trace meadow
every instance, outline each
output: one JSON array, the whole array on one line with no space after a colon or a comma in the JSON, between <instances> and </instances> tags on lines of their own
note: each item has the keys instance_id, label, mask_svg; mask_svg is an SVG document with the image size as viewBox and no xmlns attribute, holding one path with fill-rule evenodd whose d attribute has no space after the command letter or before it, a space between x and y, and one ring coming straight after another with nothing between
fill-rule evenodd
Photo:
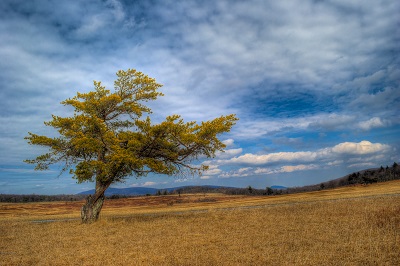
<instances>
[{"instance_id":1,"label":"meadow","mask_svg":"<svg viewBox=\"0 0 400 266\"><path fill-rule=\"evenodd\" d=\"M364 186L359 185L299 194L272 196L230 196L219 194L195 194L141 197L107 200L99 221L89 225L81 224L79 219L82 202L16 203L0 203L0 260L2 265L400 265L400 180Z\"/></svg>"}]
</instances>

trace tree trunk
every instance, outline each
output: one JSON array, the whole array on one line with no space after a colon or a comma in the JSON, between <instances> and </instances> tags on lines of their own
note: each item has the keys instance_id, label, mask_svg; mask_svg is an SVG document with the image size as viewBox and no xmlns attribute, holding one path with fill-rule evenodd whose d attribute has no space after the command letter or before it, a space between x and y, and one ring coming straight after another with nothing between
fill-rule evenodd
<instances>
[{"instance_id":1,"label":"tree trunk","mask_svg":"<svg viewBox=\"0 0 400 266\"><path fill-rule=\"evenodd\" d=\"M86 200L86 203L82 206L81 211L81 217L82 223L91 223L97 221L99 217L100 211L101 211L104 200L104 195L100 197L95 201L95 197L91 195L89 195Z\"/></svg>"},{"instance_id":2,"label":"tree trunk","mask_svg":"<svg viewBox=\"0 0 400 266\"><path fill-rule=\"evenodd\" d=\"M86 203L82 206L81 211L81 217L82 223L91 223L97 221L99 217L105 198L104 193L106 189L107 189L109 185L103 184L97 181L96 184L96 190L94 195L89 195L86 199Z\"/></svg>"}]
</instances>

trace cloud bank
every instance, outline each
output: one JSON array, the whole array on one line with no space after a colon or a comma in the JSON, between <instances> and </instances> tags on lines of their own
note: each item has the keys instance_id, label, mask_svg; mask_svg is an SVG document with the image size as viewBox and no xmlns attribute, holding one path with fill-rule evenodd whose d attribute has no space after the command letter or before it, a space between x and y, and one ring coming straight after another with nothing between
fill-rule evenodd
<instances>
[{"instance_id":1,"label":"cloud bank","mask_svg":"<svg viewBox=\"0 0 400 266\"><path fill-rule=\"evenodd\" d=\"M351 168L365 166L369 166L373 165L372 161L376 160L389 154L394 151L389 145L378 143L372 143L368 141L362 141L357 143L353 142L348 142L340 143L336 145L314 151L279 152L266 154L255 154L247 153L243 155L237 156L227 159L218 158L215 160L206 162L210 165L210 169L206 174L208 179L212 176L218 176L222 178L233 177L245 177L251 175L265 175L283 173L288 173L318 169L323 169L330 166L343 165L347 162L351 162L347 167ZM238 170L228 171L221 171L221 167L236 165L240 167Z\"/></svg>"}]
</instances>

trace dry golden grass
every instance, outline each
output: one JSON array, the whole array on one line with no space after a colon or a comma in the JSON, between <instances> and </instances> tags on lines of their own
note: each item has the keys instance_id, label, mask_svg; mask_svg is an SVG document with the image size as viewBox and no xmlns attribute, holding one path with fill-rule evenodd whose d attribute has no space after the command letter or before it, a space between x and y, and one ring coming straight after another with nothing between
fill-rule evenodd
<instances>
[{"instance_id":1,"label":"dry golden grass","mask_svg":"<svg viewBox=\"0 0 400 266\"><path fill-rule=\"evenodd\" d=\"M0 204L0 264L5 265L400 265L400 180L373 185L344 188L328 191L271 197L225 197L221 195L192 195L127 199L108 201L100 221L90 225L80 224L79 220L36 223L31 220L62 218L78 218L80 203Z\"/></svg>"}]
</instances>

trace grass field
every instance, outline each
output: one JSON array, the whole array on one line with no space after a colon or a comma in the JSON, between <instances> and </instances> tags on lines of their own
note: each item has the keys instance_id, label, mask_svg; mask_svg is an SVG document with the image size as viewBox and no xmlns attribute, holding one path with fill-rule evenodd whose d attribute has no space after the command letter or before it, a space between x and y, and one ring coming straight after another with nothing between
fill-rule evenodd
<instances>
[{"instance_id":1,"label":"grass field","mask_svg":"<svg viewBox=\"0 0 400 266\"><path fill-rule=\"evenodd\" d=\"M81 202L33 203L18 204L0 203L0 265L7 265L400 265L400 180L366 186L357 186L299 194L267 197L233 196L205 194L140 197L106 201L100 221L89 225L81 224L79 220Z\"/></svg>"}]
</instances>

